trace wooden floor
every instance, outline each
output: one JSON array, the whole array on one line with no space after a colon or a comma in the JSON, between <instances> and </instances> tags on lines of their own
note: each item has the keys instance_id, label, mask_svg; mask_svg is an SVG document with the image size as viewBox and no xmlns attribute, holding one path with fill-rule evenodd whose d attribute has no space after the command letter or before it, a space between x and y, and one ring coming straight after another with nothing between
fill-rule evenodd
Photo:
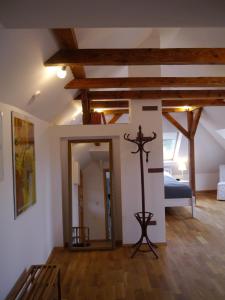
<instances>
[{"instance_id":1,"label":"wooden floor","mask_svg":"<svg viewBox=\"0 0 225 300\"><path fill-rule=\"evenodd\" d=\"M177 299L181 300L200 299L220 300L225 299L225 202L215 201L215 194L205 193L198 197L196 212L197 218L191 219L189 208L173 208L167 209L166 217L167 231L167 246L159 246L160 259L156 260L151 253L139 253L134 259L130 259L131 249L127 247L122 247L113 251L72 253L62 249L56 250L49 262L60 265L62 272L62 287L63 299L72 300L132 300Z\"/></svg>"}]
</instances>

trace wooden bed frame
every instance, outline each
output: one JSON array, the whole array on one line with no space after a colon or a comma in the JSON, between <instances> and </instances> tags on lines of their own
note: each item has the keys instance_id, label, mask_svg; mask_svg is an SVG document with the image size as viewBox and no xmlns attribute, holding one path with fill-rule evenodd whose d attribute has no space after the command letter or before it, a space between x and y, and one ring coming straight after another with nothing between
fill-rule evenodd
<instances>
[{"instance_id":1,"label":"wooden bed frame","mask_svg":"<svg viewBox=\"0 0 225 300\"><path fill-rule=\"evenodd\" d=\"M192 216L194 219L195 215L194 209L195 205L195 198L194 196L191 198L166 198L164 199L165 207L176 207L191 206Z\"/></svg>"}]
</instances>

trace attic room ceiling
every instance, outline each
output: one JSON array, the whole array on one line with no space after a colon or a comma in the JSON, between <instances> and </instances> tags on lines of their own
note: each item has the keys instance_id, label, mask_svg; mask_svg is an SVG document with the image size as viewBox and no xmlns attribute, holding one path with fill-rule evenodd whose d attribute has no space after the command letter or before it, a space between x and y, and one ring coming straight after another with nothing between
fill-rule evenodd
<instances>
[{"instance_id":1,"label":"attic room ceiling","mask_svg":"<svg viewBox=\"0 0 225 300\"><path fill-rule=\"evenodd\" d=\"M0 12L0 22L4 27L11 28L43 28L90 27L183 27L203 27L224 26L225 22L224 13L225 9L225 5L224 1L216 0L181 0L160 0L156 1L152 0L147 0L132 1L128 0L120 1L116 0L112 1L98 0L91 1L83 0L68 0L59 2L55 1L42 1L44 0L34 1L21 0L19 1L1 1Z\"/></svg>"},{"instance_id":2,"label":"attic room ceiling","mask_svg":"<svg viewBox=\"0 0 225 300\"><path fill-rule=\"evenodd\" d=\"M54 38L52 31L47 29L17 30L6 30L2 29L0 32L1 45L0 50L1 70L0 79L0 98L2 102L14 105L33 114L42 119L49 121L55 121L61 124L71 122L80 123L81 119L81 106L79 101L73 101L77 94L77 89L65 90L64 87L73 77L69 69L66 79L59 79L43 65L46 60L59 50L59 46ZM219 28L125 28L84 28L75 30L77 41L79 48L124 48L133 48L190 47L225 47L225 28ZM104 77L157 76L225 76L225 66L221 65L201 66L173 66L88 66L84 68L87 77ZM40 94L34 101L30 101L35 92L41 90ZM9 88L9 83L12 83L12 88ZM222 84L220 89L223 89Z\"/></svg>"},{"instance_id":3,"label":"attic room ceiling","mask_svg":"<svg viewBox=\"0 0 225 300\"><path fill-rule=\"evenodd\" d=\"M45 66L68 66L73 69L76 66L85 66L84 73L85 78L80 80L91 85L83 87L87 90L81 92L74 100L81 99L83 108L83 124L90 124L92 115L90 107L92 100L105 100L138 99L204 99L202 98L212 99L211 105L215 105L215 100L220 102L220 106L224 105L223 99L225 95L223 78L209 77L193 77L187 78L183 77L179 77L179 84L176 77L145 77L143 80L143 74L154 75L163 75L161 70L164 65L177 68L177 64L186 65L213 65L225 65L224 55L225 49L213 47L208 49L196 47L196 45L178 49L170 49L170 45L167 50L161 48L162 41L161 34L161 30L163 32L162 36L167 38L167 44L174 40L175 36L179 35L181 30L177 28L168 30L164 29L152 29L148 31L144 28L142 33L139 29L130 28L117 30L113 28L105 30L100 28L94 29L82 29L76 30L76 36L73 29L63 29L55 30L56 38L61 42L62 35L66 36L68 41L67 45L63 47L45 62ZM115 85L115 78L107 78L112 82L111 86L105 86L105 77L95 79L103 82L98 88L122 88L122 82L133 79L133 85L127 87L138 88L136 80L133 76L140 73L139 84L142 87L171 87L173 90L176 86L183 87L216 87L221 86L222 90L203 90L197 91L193 90L149 91L138 90L130 91L89 91L89 88L97 87L90 84L91 78L87 78L89 65L98 70L107 67L109 71L113 67L117 69L126 66L128 71L126 76L119 78L120 82ZM145 38L135 49L132 42L137 35L137 31L145 36ZM74 74L75 78L64 87L71 89L77 88L76 84L79 80L79 74ZM209 33L205 34L206 30L202 31L203 40L199 37L198 42L204 44ZM119 110L117 114L127 113L127 110ZM191 29L185 33L189 39ZM81 41L78 50L78 45L77 40ZM174 106L179 106L178 101ZM130 42L124 44L127 39ZM119 108L121 103L117 102ZM79 34L81 38L76 38ZM109 111L104 111L104 113L109 113ZM102 39L98 39L101 35ZM150 79L153 83L149 83ZM145 81L145 85L141 84ZM215 42L213 38L212 43Z\"/></svg>"}]
</instances>

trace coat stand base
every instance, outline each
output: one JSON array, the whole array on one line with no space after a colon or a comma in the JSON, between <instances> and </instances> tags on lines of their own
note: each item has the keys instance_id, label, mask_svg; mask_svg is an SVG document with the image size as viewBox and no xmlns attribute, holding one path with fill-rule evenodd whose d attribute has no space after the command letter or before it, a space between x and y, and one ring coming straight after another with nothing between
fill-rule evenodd
<instances>
[{"instance_id":1,"label":"coat stand base","mask_svg":"<svg viewBox=\"0 0 225 300\"><path fill-rule=\"evenodd\" d=\"M152 243L148 236L147 232L147 228L150 224L151 226L151 220L153 216L154 215L150 212L139 212L135 214L135 216L136 218L141 227L141 236L137 243L136 243L132 246L135 248L131 256L132 259L135 255L136 255L138 251L141 252L152 252L154 255L157 260L158 258L158 256L154 248L158 248L157 247L154 243ZM147 250L142 250L141 247L144 243L144 238L146 241L147 245L149 249Z\"/></svg>"}]
</instances>

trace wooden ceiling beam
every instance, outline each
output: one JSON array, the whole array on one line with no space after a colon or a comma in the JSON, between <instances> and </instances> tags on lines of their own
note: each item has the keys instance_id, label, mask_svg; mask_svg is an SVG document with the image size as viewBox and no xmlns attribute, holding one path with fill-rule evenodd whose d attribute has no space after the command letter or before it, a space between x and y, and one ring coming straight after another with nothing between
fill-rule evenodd
<instances>
[{"instance_id":1,"label":"wooden ceiling beam","mask_svg":"<svg viewBox=\"0 0 225 300\"><path fill-rule=\"evenodd\" d=\"M177 100L162 100L162 105L163 107L180 106L217 106L225 106L225 101L224 103L223 99L190 99L184 100L181 99Z\"/></svg>"},{"instance_id":2,"label":"wooden ceiling beam","mask_svg":"<svg viewBox=\"0 0 225 300\"><path fill-rule=\"evenodd\" d=\"M75 33L74 29L70 28L54 28L56 29L52 29L53 34L61 50L77 50L78 48L78 44ZM84 67L81 65L76 65L74 66L70 66L72 72L74 77L77 79L83 79L86 77Z\"/></svg>"},{"instance_id":3,"label":"wooden ceiling beam","mask_svg":"<svg viewBox=\"0 0 225 300\"><path fill-rule=\"evenodd\" d=\"M102 111L105 113L103 114L108 115L113 115L128 114L129 113L129 109L115 109L109 110L111 109L107 109ZM183 112L187 112L187 110L182 108L162 108L162 113L170 113ZM195 110L199 108L194 107L191 109ZM188 110L191 111L193 110Z\"/></svg>"},{"instance_id":4,"label":"wooden ceiling beam","mask_svg":"<svg viewBox=\"0 0 225 300\"><path fill-rule=\"evenodd\" d=\"M163 116L173 125L184 135L189 139L190 136L189 135L188 131L178 122L167 112L163 112Z\"/></svg>"},{"instance_id":5,"label":"wooden ceiling beam","mask_svg":"<svg viewBox=\"0 0 225 300\"><path fill-rule=\"evenodd\" d=\"M111 91L89 91L88 95L89 95L90 100L116 100L120 99L120 100L124 99L128 100L129 99L141 100L148 99L172 100L183 99L197 99L195 100L202 99L225 99L225 90L205 90L200 90L133 90ZM74 99L80 99L79 95Z\"/></svg>"},{"instance_id":6,"label":"wooden ceiling beam","mask_svg":"<svg viewBox=\"0 0 225 300\"><path fill-rule=\"evenodd\" d=\"M91 108L128 108L129 106L129 102L127 101L120 101L116 100L118 101L91 101Z\"/></svg>"},{"instance_id":7,"label":"wooden ceiling beam","mask_svg":"<svg viewBox=\"0 0 225 300\"><path fill-rule=\"evenodd\" d=\"M103 122L103 124L107 125L105 124L107 124L104 111L100 113L102 114L101 115Z\"/></svg>"},{"instance_id":8,"label":"wooden ceiling beam","mask_svg":"<svg viewBox=\"0 0 225 300\"><path fill-rule=\"evenodd\" d=\"M67 65L72 66L77 64L84 65L208 65L225 64L225 48L177 48L159 49L153 48L151 49L145 48L128 49L90 49L60 50L47 60L45 64L46 66L63 65Z\"/></svg>"},{"instance_id":9,"label":"wooden ceiling beam","mask_svg":"<svg viewBox=\"0 0 225 300\"><path fill-rule=\"evenodd\" d=\"M164 112L174 113L181 112L191 111L197 109L198 107L193 106L189 108L188 109L184 107L163 107L162 110Z\"/></svg>"},{"instance_id":10,"label":"wooden ceiling beam","mask_svg":"<svg viewBox=\"0 0 225 300\"><path fill-rule=\"evenodd\" d=\"M191 138L194 138L196 133L197 129L200 119L203 109L202 107L199 108L193 111L193 120L191 128L190 133Z\"/></svg>"},{"instance_id":11,"label":"wooden ceiling beam","mask_svg":"<svg viewBox=\"0 0 225 300\"><path fill-rule=\"evenodd\" d=\"M183 107L185 106L189 106L193 109L195 109L199 107L200 106L225 106L225 102L223 100L219 99L206 99L208 100L202 99L198 99L200 100L162 100L162 106L165 107L171 107L171 109L173 109L172 107L178 107L179 109L183 109L187 110L188 109ZM92 100L90 106L91 104L91 108L119 108L128 108L129 106L129 101L123 100L116 100L106 101L102 100L100 101L96 100Z\"/></svg>"},{"instance_id":12,"label":"wooden ceiling beam","mask_svg":"<svg viewBox=\"0 0 225 300\"><path fill-rule=\"evenodd\" d=\"M115 124L118 120L123 114L124 113L117 113L119 114L114 114L110 121L109 120L108 124Z\"/></svg>"},{"instance_id":13,"label":"wooden ceiling beam","mask_svg":"<svg viewBox=\"0 0 225 300\"><path fill-rule=\"evenodd\" d=\"M113 110L108 109L107 110L103 110L100 112L104 112L104 115L112 115L123 114L127 114L129 113L129 109L111 109Z\"/></svg>"},{"instance_id":14,"label":"wooden ceiling beam","mask_svg":"<svg viewBox=\"0 0 225 300\"><path fill-rule=\"evenodd\" d=\"M81 89L102 88L141 88L156 87L154 88L161 87L225 87L225 77L130 77L126 78L122 77L123 78L94 78L78 79L74 79L68 83L65 87L65 89Z\"/></svg>"}]
</instances>

